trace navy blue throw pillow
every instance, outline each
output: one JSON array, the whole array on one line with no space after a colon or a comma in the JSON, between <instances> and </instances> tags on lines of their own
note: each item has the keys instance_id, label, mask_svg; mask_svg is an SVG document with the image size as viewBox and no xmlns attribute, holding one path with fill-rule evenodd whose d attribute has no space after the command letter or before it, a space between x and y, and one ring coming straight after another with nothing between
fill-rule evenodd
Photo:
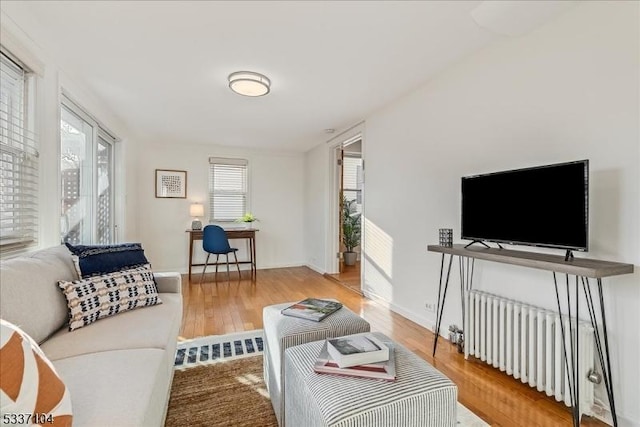
<instances>
[{"instance_id":1,"label":"navy blue throw pillow","mask_svg":"<svg viewBox=\"0 0 640 427\"><path fill-rule=\"evenodd\" d=\"M64 243L67 247L77 258L76 267L81 278L85 278L93 276L106 274L126 269L129 269L148 264L147 258L145 257L143 249L140 243L128 243L112 245L80 245L74 246L68 243Z\"/></svg>"}]
</instances>

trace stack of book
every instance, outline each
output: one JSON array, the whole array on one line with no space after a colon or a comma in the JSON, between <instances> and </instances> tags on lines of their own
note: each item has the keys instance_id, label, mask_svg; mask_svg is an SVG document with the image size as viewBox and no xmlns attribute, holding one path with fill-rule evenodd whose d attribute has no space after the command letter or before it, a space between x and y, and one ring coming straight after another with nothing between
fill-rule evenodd
<instances>
[{"instance_id":1,"label":"stack of book","mask_svg":"<svg viewBox=\"0 0 640 427\"><path fill-rule=\"evenodd\" d=\"M326 340L314 366L314 371L318 373L370 378L392 381L396 380L395 356L393 347L382 342L370 333L362 333Z\"/></svg>"},{"instance_id":2,"label":"stack of book","mask_svg":"<svg viewBox=\"0 0 640 427\"><path fill-rule=\"evenodd\" d=\"M285 315L314 321L318 322L342 308L342 304L336 301L325 300L314 298L308 298L281 310L281 314Z\"/></svg>"}]
</instances>

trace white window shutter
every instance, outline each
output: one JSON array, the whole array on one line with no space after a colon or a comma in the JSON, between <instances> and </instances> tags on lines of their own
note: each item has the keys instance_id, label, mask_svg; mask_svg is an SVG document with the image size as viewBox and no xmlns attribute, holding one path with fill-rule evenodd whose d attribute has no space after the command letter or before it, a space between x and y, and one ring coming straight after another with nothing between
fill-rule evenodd
<instances>
[{"instance_id":1,"label":"white window shutter","mask_svg":"<svg viewBox=\"0 0 640 427\"><path fill-rule=\"evenodd\" d=\"M3 258L18 254L37 244L38 230L38 147L37 139L29 127L28 111L33 111L33 106L27 105L29 97L29 71L2 51L0 57L0 250Z\"/></svg>"},{"instance_id":2,"label":"white window shutter","mask_svg":"<svg viewBox=\"0 0 640 427\"><path fill-rule=\"evenodd\" d=\"M233 221L241 217L246 213L248 188L247 177L247 170L248 164L247 160L241 159L212 158L209 159L210 163L210 180L209 184L210 192L210 222L216 222Z\"/></svg>"}]
</instances>

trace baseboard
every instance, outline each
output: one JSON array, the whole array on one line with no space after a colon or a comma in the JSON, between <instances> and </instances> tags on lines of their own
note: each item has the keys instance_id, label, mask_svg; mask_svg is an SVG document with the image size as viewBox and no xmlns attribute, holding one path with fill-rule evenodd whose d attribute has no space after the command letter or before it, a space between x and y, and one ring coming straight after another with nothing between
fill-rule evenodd
<instances>
[{"instance_id":1,"label":"baseboard","mask_svg":"<svg viewBox=\"0 0 640 427\"><path fill-rule=\"evenodd\" d=\"M326 273L325 274L324 272L323 277L335 283L343 285L341 284L343 284L338 278L333 275Z\"/></svg>"},{"instance_id":2,"label":"baseboard","mask_svg":"<svg viewBox=\"0 0 640 427\"><path fill-rule=\"evenodd\" d=\"M640 424L639 420L633 421L631 419L618 415L618 426L621 427L636 427ZM611 425L613 424L612 422Z\"/></svg>"},{"instance_id":3,"label":"baseboard","mask_svg":"<svg viewBox=\"0 0 640 427\"><path fill-rule=\"evenodd\" d=\"M600 402L596 398L596 402L591 409L593 418L597 419L610 426L614 425L613 424L613 418L608 404L604 404ZM640 423L632 421L632 420L623 416L618 413L617 415L618 427L637 427Z\"/></svg>"},{"instance_id":4,"label":"baseboard","mask_svg":"<svg viewBox=\"0 0 640 427\"><path fill-rule=\"evenodd\" d=\"M433 320L417 314L398 306L386 300L374 293L363 289L364 296L375 301L380 304L394 312L423 327L433 332L435 329L435 323Z\"/></svg>"},{"instance_id":5,"label":"baseboard","mask_svg":"<svg viewBox=\"0 0 640 427\"><path fill-rule=\"evenodd\" d=\"M309 263L306 263L305 266L318 273L322 275L323 275L327 272L325 270L319 267Z\"/></svg>"},{"instance_id":6,"label":"baseboard","mask_svg":"<svg viewBox=\"0 0 640 427\"><path fill-rule=\"evenodd\" d=\"M278 264L260 265L256 268L259 270L266 269L289 268L300 267L307 265L303 262L294 262L296 263Z\"/></svg>"},{"instance_id":7,"label":"baseboard","mask_svg":"<svg viewBox=\"0 0 640 427\"><path fill-rule=\"evenodd\" d=\"M273 269L282 268L290 268L306 266L315 270L313 267L302 262L296 263L279 264L261 265L257 266L257 270ZM160 270L155 270L158 272L177 272L181 274L188 274L188 269L185 267L177 267L173 268L167 268ZM192 267L192 275L202 273L202 266ZM240 268L241 271L249 271L251 266L247 265L241 265ZM207 274L214 271L214 266L210 265L207 268ZM226 273L226 266L219 266L219 272ZM237 272L235 264L230 263L230 270Z\"/></svg>"},{"instance_id":8,"label":"baseboard","mask_svg":"<svg viewBox=\"0 0 640 427\"><path fill-rule=\"evenodd\" d=\"M596 403L593 404L591 408L591 416L609 425L613 425L611 412L608 407L606 407L602 404L596 398Z\"/></svg>"}]
</instances>

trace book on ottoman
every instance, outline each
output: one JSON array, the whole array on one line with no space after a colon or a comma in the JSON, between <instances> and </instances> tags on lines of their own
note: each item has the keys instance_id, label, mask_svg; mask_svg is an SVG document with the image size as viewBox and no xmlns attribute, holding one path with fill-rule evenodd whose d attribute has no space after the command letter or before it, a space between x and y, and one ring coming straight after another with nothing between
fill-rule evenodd
<instances>
[{"instance_id":1,"label":"book on ottoman","mask_svg":"<svg viewBox=\"0 0 640 427\"><path fill-rule=\"evenodd\" d=\"M354 366L385 361L389 359L389 348L377 338L370 333L357 334L340 337L327 340L327 349L331 359L337 363L340 368L344 368Z\"/></svg>"},{"instance_id":2,"label":"book on ottoman","mask_svg":"<svg viewBox=\"0 0 640 427\"><path fill-rule=\"evenodd\" d=\"M325 342L314 366L314 370L316 373L348 376L378 379L390 381L395 381L396 377L394 350L391 346L389 349L389 356L388 360L380 362L360 365L344 368L340 368L336 362L332 360L327 349L328 344Z\"/></svg>"},{"instance_id":3,"label":"book on ottoman","mask_svg":"<svg viewBox=\"0 0 640 427\"><path fill-rule=\"evenodd\" d=\"M280 314L301 318L318 322L324 319L331 314L342 308L342 304L338 302L314 298L307 298L282 310Z\"/></svg>"}]
</instances>

